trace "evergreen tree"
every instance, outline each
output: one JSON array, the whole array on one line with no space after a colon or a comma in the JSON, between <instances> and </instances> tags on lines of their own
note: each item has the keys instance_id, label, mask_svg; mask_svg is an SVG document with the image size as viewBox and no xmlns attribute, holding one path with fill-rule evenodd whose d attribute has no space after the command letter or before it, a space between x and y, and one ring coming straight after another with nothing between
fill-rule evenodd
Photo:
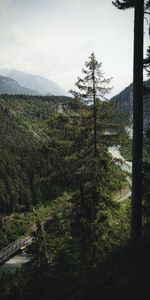
<instances>
[{"instance_id":1,"label":"evergreen tree","mask_svg":"<svg viewBox=\"0 0 150 300\"><path fill-rule=\"evenodd\" d=\"M36 266L36 267L40 269L40 271L45 268L48 263L48 254L46 242L44 228L43 230L43 226L39 220L37 220L36 225L36 233L35 240L32 245L33 251L34 252L33 257L33 262Z\"/></svg>"},{"instance_id":2,"label":"evergreen tree","mask_svg":"<svg viewBox=\"0 0 150 300\"><path fill-rule=\"evenodd\" d=\"M93 136L94 156L96 160L97 150L97 117L98 107L99 101L101 101L105 99L105 95L109 92L111 88L110 89L109 85L111 78L108 79L104 78L104 75L102 71L102 63L99 63L96 59L94 53L92 53L88 60L88 61L85 62L85 67L82 71L84 75L84 79L79 77L77 83L75 84L80 92L76 92L78 93L72 91L75 96L79 96L77 97L82 101L86 103L92 104L93 108Z\"/></svg>"},{"instance_id":3,"label":"evergreen tree","mask_svg":"<svg viewBox=\"0 0 150 300\"><path fill-rule=\"evenodd\" d=\"M89 261L93 263L97 256L102 251L102 237L107 231L108 220L106 211L113 207L112 198L113 188L112 186L114 182L111 176L113 173L113 163L108 152L108 146L114 143L118 143L117 136L118 138L117 125L112 123L113 113L110 108L110 104L106 100L105 96L110 90L109 84L111 79L105 79L101 68L103 63L98 63L95 57L94 53L92 53L83 70L84 78L78 78L76 85L79 91L72 91L73 94L78 104L76 108L76 122L71 122L72 127L74 123L74 129L76 133L76 138L75 143L77 146L76 151L76 155L78 163L78 167L75 173L77 176L78 188L74 197L76 221L73 227L75 230L80 242L81 256L85 263Z\"/></svg>"}]
</instances>

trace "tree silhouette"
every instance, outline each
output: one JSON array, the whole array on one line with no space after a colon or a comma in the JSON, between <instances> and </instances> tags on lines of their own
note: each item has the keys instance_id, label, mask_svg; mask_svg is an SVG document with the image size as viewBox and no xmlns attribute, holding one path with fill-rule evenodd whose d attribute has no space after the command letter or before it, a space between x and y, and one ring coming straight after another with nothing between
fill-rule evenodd
<instances>
[{"instance_id":1,"label":"tree silhouette","mask_svg":"<svg viewBox=\"0 0 150 300\"><path fill-rule=\"evenodd\" d=\"M117 1L112 1L113 4L119 9L123 9L124 10L135 6L135 0L121 0L123 1L115 0Z\"/></svg>"},{"instance_id":2,"label":"tree silhouette","mask_svg":"<svg viewBox=\"0 0 150 300\"><path fill-rule=\"evenodd\" d=\"M134 26L134 59L133 82L133 136L132 159L132 198L131 221L131 241L134 243L138 241L141 236L142 222L142 161L143 139L143 38L144 4L144 0L132 1L134 0L128 0L118 1L118 0L112 3L118 8L121 9L126 9L131 7L135 7ZM145 8L149 7L150 1L147 1Z\"/></svg>"}]
</instances>

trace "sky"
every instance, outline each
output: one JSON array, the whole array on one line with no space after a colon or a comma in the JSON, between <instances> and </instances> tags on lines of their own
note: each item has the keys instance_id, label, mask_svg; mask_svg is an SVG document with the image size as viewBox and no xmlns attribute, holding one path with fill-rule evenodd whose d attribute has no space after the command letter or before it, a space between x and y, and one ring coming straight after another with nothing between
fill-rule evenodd
<instances>
[{"instance_id":1,"label":"sky","mask_svg":"<svg viewBox=\"0 0 150 300\"><path fill-rule=\"evenodd\" d=\"M132 82L133 64L132 65L133 47L133 10L120 11L113 6L110 0L13 0L0 0L0 39L1 43L0 52L0 69L5 68L12 68L46 77L54 81L67 91L73 89L78 76L82 75L81 71L85 62L93 51L98 61L103 63L102 68L106 78L113 77L111 84L113 88L110 96L115 95Z\"/></svg>"}]
</instances>

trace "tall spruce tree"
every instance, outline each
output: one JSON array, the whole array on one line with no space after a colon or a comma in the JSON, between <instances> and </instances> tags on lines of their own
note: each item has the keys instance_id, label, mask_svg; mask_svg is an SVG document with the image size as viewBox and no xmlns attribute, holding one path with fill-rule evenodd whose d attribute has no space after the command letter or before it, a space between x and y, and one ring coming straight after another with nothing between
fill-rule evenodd
<instances>
[{"instance_id":1,"label":"tall spruce tree","mask_svg":"<svg viewBox=\"0 0 150 300\"><path fill-rule=\"evenodd\" d=\"M91 115L91 124L93 124L93 131L92 129L93 135L93 149L91 149L93 155L92 159L93 163L93 192L92 190L93 196L93 207L91 207L91 211L92 213L90 219L94 221L95 215L96 213L94 208L97 201L96 198L96 183L98 176L97 177L98 169L97 170L98 162L97 164L98 156L98 145L97 141L98 135L98 112L100 108L100 102L105 99L105 95L109 92L110 88L109 85L111 78L106 79L102 71L102 63L97 61L93 52L85 63L85 67L82 69L82 73L85 74L83 78L78 77L78 80L75 85L78 89L78 92L73 92L76 98L77 95L81 102L82 102L90 105L91 109L93 112Z\"/></svg>"},{"instance_id":2,"label":"tall spruce tree","mask_svg":"<svg viewBox=\"0 0 150 300\"><path fill-rule=\"evenodd\" d=\"M102 237L103 235L107 236L108 222L107 214L110 208L113 208L112 198L114 181L111 175L115 173L114 164L108 152L108 146L119 143L117 139L119 135L117 124L113 124L113 111L111 111L109 102L104 101L106 96L110 89L109 84L111 79L106 79L102 71L102 63L99 63L96 59L94 53L92 53L85 65L82 71L84 76L78 79L77 83L75 84L78 89L77 91L72 91L76 101L78 101L75 130L76 130L76 139L78 163L79 163L78 168L76 172L78 180L78 191L75 196L76 220L74 227L79 237L80 241L82 253L81 255L85 262L89 261L93 262L95 256L95 260L102 247ZM72 126L75 122L71 122Z\"/></svg>"},{"instance_id":3,"label":"tall spruce tree","mask_svg":"<svg viewBox=\"0 0 150 300\"><path fill-rule=\"evenodd\" d=\"M135 7L134 26L134 59L133 82L133 136L132 159L132 165L133 163L132 172L132 200L131 223L131 239L133 243L137 242L141 236L142 222L142 161L143 139L143 32L144 10L144 0L139 0L135 1L131 0L126 0L120 1L116 0L113 4L120 9L124 9L132 7ZM146 3L146 8L150 5L148 0Z\"/></svg>"},{"instance_id":4,"label":"tall spruce tree","mask_svg":"<svg viewBox=\"0 0 150 300\"><path fill-rule=\"evenodd\" d=\"M110 216L114 213L116 206L115 200L113 202L115 192L121 187L120 185L124 180L124 176L119 168L115 164L107 147L120 144L121 136L123 129L116 121L116 113L111 104L105 98L110 89L109 85L110 79L105 79L102 69L102 65L96 59L93 52L85 64L83 71L83 78L78 78L76 85L78 91L72 91L74 97L69 106L60 113L57 113L48 120L49 150L54 157L55 167L55 177L60 187L72 194L72 201L73 210L71 228L73 238L77 243L81 261L84 265L93 264L104 254L104 244L109 244L111 230L110 227Z\"/></svg>"},{"instance_id":5,"label":"tall spruce tree","mask_svg":"<svg viewBox=\"0 0 150 300\"><path fill-rule=\"evenodd\" d=\"M78 92L74 92L72 91L74 95L78 97L81 101L89 104L92 105L93 109L93 151L95 160L96 160L97 152L97 115L99 106L99 102L105 99L105 95L109 92L111 88L110 89L109 85L111 78L105 79L102 70L102 63L97 61L93 52L89 57L88 61L85 62L85 66L82 71L84 75L84 78L78 78L78 80L75 85L77 86L78 90Z\"/></svg>"}]
</instances>

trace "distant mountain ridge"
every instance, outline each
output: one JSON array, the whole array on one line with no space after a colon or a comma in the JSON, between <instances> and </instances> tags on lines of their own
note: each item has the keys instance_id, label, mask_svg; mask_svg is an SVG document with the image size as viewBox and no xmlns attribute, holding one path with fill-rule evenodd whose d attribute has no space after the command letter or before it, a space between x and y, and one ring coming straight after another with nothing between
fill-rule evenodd
<instances>
[{"instance_id":1,"label":"distant mountain ridge","mask_svg":"<svg viewBox=\"0 0 150 300\"><path fill-rule=\"evenodd\" d=\"M132 121L133 103L133 84L131 84L118 94L112 98L111 99L116 105L118 110L121 112L125 112L129 113L131 121ZM148 80L144 82L144 87L149 89L145 89L143 100L144 109L144 130L148 130L146 129L150 128L150 80Z\"/></svg>"},{"instance_id":2,"label":"distant mountain ridge","mask_svg":"<svg viewBox=\"0 0 150 300\"><path fill-rule=\"evenodd\" d=\"M22 86L18 84L18 82L8 77L4 76L0 76L0 94L16 94L33 95L39 95L39 93L37 91L23 87Z\"/></svg>"},{"instance_id":3,"label":"distant mountain ridge","mask_svg":"<svg viewBox=\"0 0 150 300\"><path fill-rule=\"evenodd\" d=\"M0 75L5 76L11 78L16 81L17 81L19 85L24 87L28 89L36 91L37 95L47 95L64 96L68 96L68 93L63 90L59 85L54 82L53 81L41 76L31 74L17 70L13 69L4 69L0 70Z\"/></svg>"}]
</instances>

